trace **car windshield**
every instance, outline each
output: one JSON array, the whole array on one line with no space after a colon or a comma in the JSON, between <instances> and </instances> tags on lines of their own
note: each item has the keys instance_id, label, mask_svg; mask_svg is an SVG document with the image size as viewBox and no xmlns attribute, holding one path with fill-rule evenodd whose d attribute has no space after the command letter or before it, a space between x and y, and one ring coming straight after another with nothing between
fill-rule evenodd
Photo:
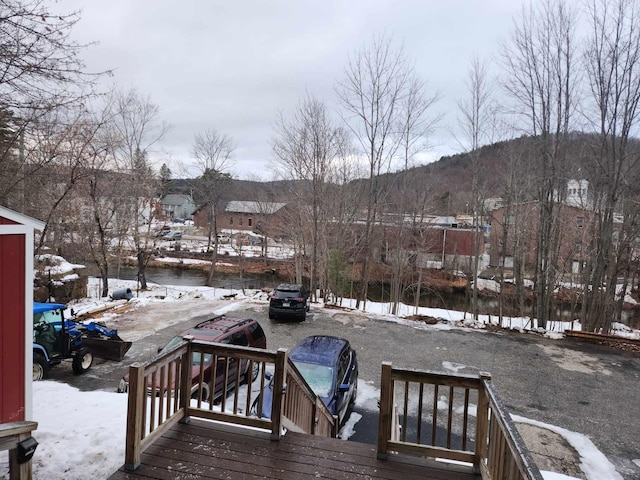
<instances>
[{"instance_id":1,"label":"car windshield","mask_svg":"<svg viewBox=\"0 0 640 480\"><path fill-rule=\"evenodd\" d=\"M158 353L165 353L171 350L184 341L182 337L178 336L174 336ZM194 352L192 356L192 365L200 365L201 352ZM205 354L204 359L204 364L208 365L212 363L212 354Z\"/></svg>"},{"instance_id":2,"label":"car windshield","mask_svg":"<svg viewBox=\"0 0 640 480\"><path fill-rule=\"evenodd\" d=\"M330 395L332 389L333 383L334 372L332 367L302 362L294 361L296 366L309 385L316 394L321 397L326 397Z\"/></svg>"},{"instance_id":3,"label":"car windshield","mask_svg":"<svg viewBox=\"0 0 640 480\"><path fill-rule=\"evenodd\" d=\"M165 353L169 351L175 347L183 342L183 338L179 336L175 336L158 352L161 353Z\"/></svg>"}]
</instances>

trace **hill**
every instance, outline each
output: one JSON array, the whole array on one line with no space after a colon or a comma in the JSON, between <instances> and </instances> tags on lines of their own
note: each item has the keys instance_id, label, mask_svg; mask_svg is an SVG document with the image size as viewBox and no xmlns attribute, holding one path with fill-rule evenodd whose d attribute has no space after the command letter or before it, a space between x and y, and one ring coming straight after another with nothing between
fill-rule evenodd
<instances>
[{"instance_id":1,"label":"hill","mask_svg":"<svg viewBox=\"0 0 640 480\"><path fill-rule=\"evenodd\" d=\"M377 179L388 191L386 203L399 206L406 195L424 202L432 207L433 213L453 215L468 210L473 176L472 156L469 152L442 157L437 161L403 170L384 174ZM534 184L540 157L539 138L524 136L518 138L494 143L482 147L476 152L480 163L478 186L484 198L503 197L507 184L516 182L524 198L535 196ZM292 182L287 180L263 182L234 179L225 200L236 200L286 201L290 196L287 192L293 191ZM589 153L598 137L589 134L572 133L566 145L567 160L560 174L567 179L585 178L591 182L597 181L597 173L590 173ZM172 191L189 193L189 179L172 180ZM362 190L368 179L356 179L349 183L349 189ZM635 141L630 144L640 151L639 143Z\"/></svg>"}]
</instances>

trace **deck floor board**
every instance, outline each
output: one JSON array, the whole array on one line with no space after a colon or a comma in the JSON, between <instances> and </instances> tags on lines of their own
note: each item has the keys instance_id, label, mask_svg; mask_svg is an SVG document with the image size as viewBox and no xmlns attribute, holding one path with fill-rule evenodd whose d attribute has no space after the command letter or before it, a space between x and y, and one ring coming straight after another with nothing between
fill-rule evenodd
<instances>
[{"instance_id":1,"label":"deck floor board","mask_svg":"<svg viewBox=\"0 0 640 480\"><path fill-rule=\"evenodd\" d=\"M363 478L374 480L467 480L481 478L453 467L434 467L434 462L427 462L420 459L404 460L395 459L382 460L376 459L376 449L374 445L288 432L280 441L274 441L239 430L231 431L212 427L211 423L193 419L189 424L176 424L148 447L142 455L140 467L131 473L122 467L111 476L109 480L160 479L221 479L244 480L272 479L277 480L301 480L322 478L336 480Z\"/></svg>"}]
</instances>

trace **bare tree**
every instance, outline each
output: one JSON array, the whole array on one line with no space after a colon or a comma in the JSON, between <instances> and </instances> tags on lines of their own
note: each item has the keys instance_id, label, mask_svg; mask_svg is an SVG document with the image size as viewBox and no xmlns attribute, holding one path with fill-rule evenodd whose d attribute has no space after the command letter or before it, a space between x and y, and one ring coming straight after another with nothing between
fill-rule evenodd
<instances>
[{"instance_id":1,"label":"bare tree","mask_svg":"<svg viewBox=\"0 0 640 480\"><path fill-rule=\"evenodd\" d=\"M25 112L44 111L50 110L54 105L60 105L75 99L77 94L72 87L84 84L89 77L83 73L83 65L79 58L79 53L84 47L71 39L71 30L80 19L80 11L67 14L51 13L49 2L43 0L4 0L0 6L0 83L0 105L13 111L26 119Z\"/></svg>"},{"instance_id":2,"label":"bare tree","mask_svg":"<svg viewBox=\"0 0 640 480\"><path fill-rule=\"evenodd\" d=\"M46 224L41 234L36 250L40 251L50 233L53 233L53 247L62 251L64 240L62 233L69 223L73 223L74 216L69 216L65 209L79 197L78 189L90 173L91 165L87 163L87 158L91 157L97 136L104 125L103 121L96 120L83 105L81 108L59 108L42 117L37 129L32 129L30 137L29 157L31 161L27 166L30 172L25 184L30 192L38 192L37 195L30 195L24 202L25 211L44 220Z\"/></svg>"},{"instance_id":3,"label":"bare tree","mask_svg":"<svg viewBox=\"0 0 640 480\"><path fill-rule=\"evenodd\" d=\"M208 277L207 284L212 286L215 273L218 249L218 228L216 214L226 189L230 184L232 178L230 174L225 172L231 165L233 152L235 148L232 139L214 129L208 129L204 133L196 134L194 138L193 152L200 175L192 184L198 203L207 209L208 223L209 227L208 234L208 249L213 239L214 245L212 251L211 266Z\"/></svg>"},{"instance_id":4,"label":"bare tree","mask_svg":"<svg viewBox=\"0 0 640 480\"><path fill-rule=\"evenodd\" d=\"M147 289L145 269L150 257L149 253L153 242L151 235L151 225L155 212L153 204L156 193L159 189L158 181L149 163L148 154L155 144L162 139L169 129L168 125L160 119L159 107L152 102L150 98L140 94L134 89L127 91L113 90L113 104L112 127L115 140L113 144L114 150L114 157L118 163L117 167L120 171L129 173L130 182L127 196L132 206L131 230L137 261L139 281L142 289Z\"/></svg>"},{"instance_id":5,"label":"bare tree","mask_svg":"<svg viewBox=\"0 0 640 480\"><path fill-rule=\"evenodd\" d=\"M507 297L505 293L505 274L507 270L512 271L515 290L515 308L517 315L524 316L526 295L525 280L527 261L529 253L531 234L531 223L527 208L522 205L535 199L535 175L530 166L531 155L528 151L528 141L507 144L505 154L504 168L500 174L501 182L503 186L501 201L504 214L501 223L492 220L492 233L500 231L499 240L499 252L498 279L500 284L499 307L499 317L501 322L505 310ZM511 262L507 265L507 253Z\"/></svg>"},{"instance_id":6,"label":"bare tree","mask_svg":"<svg viewBox=\"0 0 640 480\"><path fill-rule=\"evenodd\" d=\"M88 140L81 150L82 160L85 173L68 206L70 221L64 222L62 231L77 255L87 255L97 267L101 281L101 296L106 297L109 292L110 262L114 252L113 243L121 246L128 237L130 224L129 219L132 214L129 202L128 180L122 181L127 174L116 172L118 164L115 154L119 147L120 137L116 135L112 125L114 112L113 97L104 97L105 104L87 105L86 134L79 136Z\"/></svg>"},{"instance_id":7,"label":"bare tree","mask_svg":"<svg viewBox=\"0 0 640 480\"><path fill-rule=\"evenodd\" d=\"M640 13L637 2L626 0L606 1L594 0L589 2L588 9L591 31L587 49L584 56L590 91L590 98L593 108L594 128L597 132L596 140L592 145L592 160L589 166L595 191L595 207L598 212L593 254L587 264L582 315L585 331L608 331L615 316L616 288L619 275L628 278L628 268L623 264L630 258L627 238L631 237L637 229L637 209L632 207L637 197L637 183L640 179L640 153L630 143L632 136L637 135L640 97L640 24L638 20ZM620 232L614 230L614 216L621 211L627 201Z\"/></svg>"},{"instance_id":8,"label":"bare tree","mask_svg":"<svg viewBox=\"0 0 640 480\"><path fill-rule=\"evenodd\" d=\"M380 175L389 172L401 138L397 131L401 102L405 98L413 76L412 69L407 65L403 50L393 50L391 39L375 38L371 46L360 50L348 62L344 79L338 83L336 90L344 111L343 119L356 139L368 164L368 179L366 196L364 229L361 240L363 258L357 306L362 302L366 303L373 249L372 238L374 227L379 218L380 207L386 192L386 185L380 181Z\"/></svg>"},{"instance_id":9,"label":"bare tree","mask_svg":"<svg viewBox=\"0 0 640 480\"><path fill-rule=\"evenodd\" d=\"M575 108L576 81L575 64L575 24L577 16L564 0L546 0L538 5L523 9L522 14L514 29L512 42L505 47L503 57L507 73L504 87L514 102L514 107L524 120L524 128L537 142L537 151L531 160L539 174L537 185L537 199L540 203L537 237L535 275L535 315L543 329L552 314L552 301L554 288L558 277L559 220L558 201L566 191L566 139L571 127L571 115Z\"/></svg>"},{"instance_id":10,"label":"bare tree","mask_svg":"<svg viewBox=\"0 0 640 480\"><path fill-rule=\"evenodd\" d=\"M85 46L71 40L71 31L80 18L79 12L67 13L52 13L49 3L44 0L7 0L0 3L0 123L2 130L0 149L0 202L20 210L24 209L25 180L31 175L36 159L27 155L29 136L33 137L35 131L50 123L53 111L74 104L85 95L83 90L91 85L91 81L98 76L85 74L78 54ZM52 158L40 155L38 160L43 162Z\"/></svg>"},{"instance_id":11,"label":"bare tree","mask_svg":"<svg viewBox=\"0 0 640 480\"><path fill-rule=\"evenodd\" d=\"M399 173L398 186L401 193L398 203L394 205L393 214L402 216L396 220L397 233L394 237L394 247L395 253L386 257L392 266L390 290L391 313L396 315L399 303L402 301L404 288L403 280L409 265L411 254L407 249L405 238L407 233L412 236L416 220L424 218L426 204L420 200L426 199L425 193L429 191L428 184L417 185L413 180L415 173L412 169L415 165L415 156L423 152L429 147L428 138L439 119L439 115L430 115L433 106L439 99L439 93L427 96L425 83L418 78L414 76L408 82L406 94L399 103L398 118L398 131L400 136L398 156L403 162L403 170ZM412 219L407 223L406 218Z\"/></svg>"},{"instance_id":12,"label":"bare tree","mask_svg":"<svg viewBox=\"0 0 640 480\"><path fill-rule=\"evenodd\" d=\"M298 208L303 231L308 229L310 240L310 290L315 298L320 258L320 245L326 233L329 216L328 206L330 186L328 182L334 162L343 147L340 143L345 137L339 128L334 126L328 115L325 105L308 94L305 100L301 102L292 118L288 120L281 114L276 126L276 137L272 143L272 150L283 174L290 179L295 180Z\"/></svg>"},{"instance_id":13,"label":"bare tree","mask_svg":"<svg viewBox=\"0 0 640 480\"><path fill-rule=\"evenodd\" d=\"M492 86L488 78L486 67L478 58L474 58L471 63L467 80L467 98L458 102L458 107L461 115L460 124L465 137L466 149L471 160L472 179L471 193L472 226L474 235L473 242L473 257L471 270L473 283L472 294L472 309L474 320L478 321L478 277L480 266L480 259L484 251L484 245L482 229L484 214L484 200L485 196L481 176L482 171L480 147L492 141L495 122L493 118L496 110L491 97Z\"/></svg>"},{"instance_id":14,"label":"bare tree","mask_svg":"<svg viewBox=\"0 0 640 480\"><path fill-rule=\"evenodd\" d=\"M349 260L357 256L357 244L354 229L360 207L360 201L364 192L362 183L354 181L363 176L363 171L355 156L349 133L341 128L338 133L342 138L337 141L339 148L327 181L333 187L326 201L329 214L329 220L326 233L321 239L321 250L323 257L321 261L319 274L320 288L325 296L325 301L332 301L337 302L348 293L352 296L347 290L352 283L353 273L348 267Z\"/></svg>"}]
</instances>

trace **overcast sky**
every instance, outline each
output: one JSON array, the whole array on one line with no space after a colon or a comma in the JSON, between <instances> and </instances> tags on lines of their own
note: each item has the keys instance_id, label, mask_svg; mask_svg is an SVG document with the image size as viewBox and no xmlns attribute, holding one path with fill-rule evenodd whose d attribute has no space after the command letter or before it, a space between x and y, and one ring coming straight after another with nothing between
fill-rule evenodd
<instances>
[{"instance_id":1,"label":"overcast sky","mask_svg":"<svg viewBox=\"0 0 640 480\"><path fill-rule=\"evenodd\" d=\"M374 36L389 35L398 46L403 45L408 59L427 83L429 93L440 92L441 97L433 112L445 115L431 141L434 145L429 155L434 158L461 150L449 132L456 127L457 103L466 93L465 81L473 55L489 60L497 53L501 42L507 38L521 6L521 0L291 0L287 1L151 0L118 0L100 1L64 0L52 6L52 11L83 9L82 19L74 30L74 39L83 42L98 42L85 51L85 63L90 71L114 70L115 76L108 80L124 89L134 88L158 105L162 118L173 126L159 148L150 155L157 167L166 162L176 176L183 176L181 165L190 165L194 135L211 128L231 136L236 146L231 173L237 178L271 180L273 167L270 143L273 137L273 126L280 110L286 115L292 113L307 91L326 103L331 110L337 108L333 85L343 77L348 60L358 49L370 45Z\"/></svg>"}]
</instances>

